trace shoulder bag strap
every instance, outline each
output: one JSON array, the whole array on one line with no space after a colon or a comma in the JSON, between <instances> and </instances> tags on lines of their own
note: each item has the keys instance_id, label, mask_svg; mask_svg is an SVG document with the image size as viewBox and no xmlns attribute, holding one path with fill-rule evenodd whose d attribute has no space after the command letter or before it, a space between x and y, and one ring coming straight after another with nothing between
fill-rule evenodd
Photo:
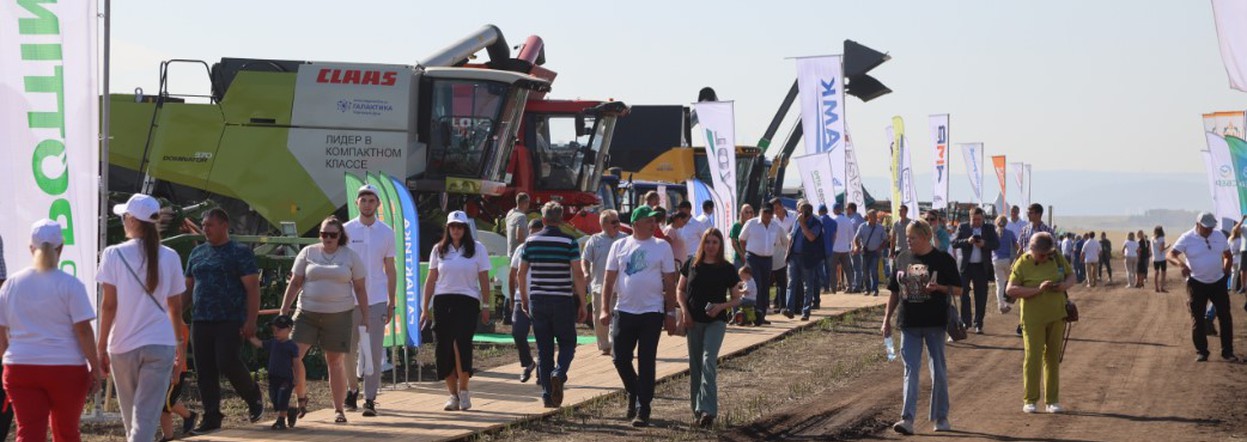
<instances>
[{"instance_id":1,"label":"shoulder bag strap","mask_svg":"<svg viewBox=\"0 0 1247 442\"><path fill-rule=\"evenodd\" d=\"M143 280L139 277L121 251L117 249L117 254L120 258L127 269L132 276L147 295L162 313L166 311L163 305L157 300L155 296L146 286Z\"/></svg>"}]
</instances>

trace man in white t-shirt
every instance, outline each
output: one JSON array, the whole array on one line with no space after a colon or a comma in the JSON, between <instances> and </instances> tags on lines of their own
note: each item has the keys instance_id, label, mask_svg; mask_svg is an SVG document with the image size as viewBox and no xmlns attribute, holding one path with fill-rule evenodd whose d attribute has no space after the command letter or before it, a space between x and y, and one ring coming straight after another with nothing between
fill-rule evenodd
<instances>
[{"instance_id":1,"label":"man in white t-shirt","mask_svg":"<svg viewBox=\"0 0 1247 442\"><path fill-rule=\"evenodd\" d=\"M530 208L530 196L523 192L516 194L516 207L507 213L505 221L506 234L509 254L513 254L518 246L523 243L527 239L528 233L527 229L528 219L527 214ZM474 233L474 238L478 237Z\"/></svg>"},{"instance_id":2,"label":"man in white t-shirt","mask_svg":"<svg viewBox=\"0 0 1247 442\"><path fill-rule=\"evenodd\" d=\"M612 351L614 363L628 396L628 417L636 427L648 427L656 377L656 358L659 339L664 326L674 330L676 268L670 245L652 236L656 226L655 211L648 207L639 207L630 214L634 235L613 243L608 259L598 326L610 327L614 334ZM637 358L637 368L632 365L634 351Z\"/></svg>"},{"instance_id":3,"label":"man in white t-shirt","mask_svg":"<svg viewBox=\"0 0 1247 442\"><path fill-rule=\"evenodd\" d=\"M396 246L395 232L389 225L377 218L377 211L380 205L376 187L366 184L357 190L356 203L359 209L359 216L343 225L349 241L349 247L361 258L367 271L365 282L369 306L369 318L355 318L367 323L369 348L367 354L371 359L373 371L370 375L352 363L358 359L360 338L353 339L351 355L347 362L348 371L353 367L357 368L357 373L364 378L364 396L365 400L363 416L368 417L376 416L375 401L380 385L382 371L381 366L384 354L383 340L386 326L392 321L396 304L396 270L395 266ZM348 390L345 405L348 410L356 409L359 391L357 377L348 376L352 387Z\"/></svg>"},{"instance_id":4,"label":"man in white t-shirt","mask_svg":"<svg viewBox=\"0 0 1247 442\"><path fill-rule=\"evenodd\" d=\"M760 216L746 221L741 230L739 237L739 241L746 254L746 263L751 269L758 288L757 313L754 325L765 325L771 323L765 319L766 313L770 306L770 296L769 292L773 265L773 260L783 258L775 248L778 238L785 236L779 224L774 221L774 206L765 206Z\"/></svg>"},{"instance_id":5,"label":"man in white t-shirt","mask_svg":"<svg viewBox=\"0 0 1247 442\"><path fill-rule=\"evenodd\" d=\"M1006 229L1012 231L1015 237L1020 238L1023 228L1027 225L1027 221L1020 218L1020 207L1015 205L1011 207L1009 219L1006 225Z\"/></svg>"},{"instance_id":6,"label":"man in white t-shirt","mask_svg":"<svg viewBox=\"0 0 1247 442\"><path fill-rule=\"evenodd\" d=\"M689 231L690 237L694 238L699 243L703 233L714 226L713 216L715 207L713 200L707 200L702 203L702 211L700 215L693 217L688 226L694 227Z\"/></svg>"},{"instance_id":7,"label":"man in white t-shirt","mask_svg":"<svg viewBox=\"0 0 1247 442\"><path fill-rule=\"evenodd\" d=\"M1220 334L1222 358L1227 361L1239 361L1233 351L1233 329L1227 282L1227 277L1232 267L1232 257L1225 234L1216 230L1217 219L1213 214L1205 212L1199 215L1194 229L1186 232L1173 244L1168 256L1170 262L1179 267L1183 276L1187 278L1188 304L1192 320L1191 324L1192 338L1197 354L1197 362L1207 361L1209 355L1205 321L1205 307L1210 301L1213 305L1221 328Z\"/></svg>"}]
</instances>

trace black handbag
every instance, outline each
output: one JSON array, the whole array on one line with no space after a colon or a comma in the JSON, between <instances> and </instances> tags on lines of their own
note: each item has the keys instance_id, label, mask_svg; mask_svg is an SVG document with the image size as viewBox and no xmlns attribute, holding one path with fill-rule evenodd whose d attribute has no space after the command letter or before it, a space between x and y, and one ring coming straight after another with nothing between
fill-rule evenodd
<instances>
[{"instance_id":1,"label":"black handbag","mask_svg":"<svg viewBox=\"0 0 1247 442\"><path fill-rule=\"evenodd\" d=\"M949 295L948 313L947 332L950 338L955 342L963 340L968 337L966 325L961 320L959 312L953 299L952 295Z\"/></svg>"}]
</instances>

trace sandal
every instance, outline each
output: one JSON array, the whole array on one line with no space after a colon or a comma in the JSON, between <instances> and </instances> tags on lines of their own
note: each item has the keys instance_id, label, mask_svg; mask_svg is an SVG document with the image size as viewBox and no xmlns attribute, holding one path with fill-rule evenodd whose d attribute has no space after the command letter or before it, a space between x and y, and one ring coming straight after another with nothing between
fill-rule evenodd
<instances>
[{"instance_id":1,"label":"sandal","mask_svg":"<svg viewBox=\"0 0 1247 442\"><path fill-rule=\"evenodd\" d=\"M347 420L343 411L344 410L336 410L335 413L335 418L334 422L338 424L343 424L347 423Z\"/></svg>"},{"instance_id":2,"label":"sandal","mask_svg":"<svg viewBox=\"0 0 1247 442\"><path fill-rule=\"evenodd\" d=\"M307 413L307 407L309 400L306 396L301 398L297 398L298 409L297 416L300 419L304 418Z\"/></svg>"}]
</instances>

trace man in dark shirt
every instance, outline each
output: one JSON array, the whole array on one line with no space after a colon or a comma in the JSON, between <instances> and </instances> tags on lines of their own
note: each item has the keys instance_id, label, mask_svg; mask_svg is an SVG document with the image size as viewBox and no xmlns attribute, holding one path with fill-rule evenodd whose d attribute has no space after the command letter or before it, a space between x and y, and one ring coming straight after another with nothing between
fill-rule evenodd
<instances>
[{"instance_id":1,"label":"man in dark shirt","mask_svg":"<svg viewBox=\"0 0 1247 442\"><path fill-rule=\"evenodd\" d=\"M1101 247L1100 256L1100 265L1097 270L1099 280L1102 275L1106 270L1108 274L1108 282L1112 283L1112 272L1111 265L1112 243L1107 237L1106 232L1100 232L1100 243Z\"/></svg>"},{"instance_id":2,"label":"man in dark shirt","mask_svg":"<svg viewBox=\"0 0 1247 442\"><path fill-rule=\"evenodd\" d=\"M252 250L246 246L232 241L229 236L229 216L224 210L217 208L209 211L204 215L202 226L207 242L195 247L188 258L185 275L187 290L183 295L183 305L193 305L191 339L198 383L204 408L203 420L192 432L196 434L208 433L219 429L223 416L220 410L220 375L225 375L237 393L249 406L249 421L257 422L263 413L261 393L241 357L241 346L244 340L254 337L260 301L258 269Z\"/></svg>"},{"instance_id":3,"label":"man in dark shirt","mask_svg":"<svg viewBox=\"0 0 1247 442\"><path fill-rule=\"evenodd\" d=\"M909 248L896 257L896 271L890 277L888 288L891 294L887 304L882 331L885 338L891 337L892 330L891 321L895 311L898 316L898 325L902 333L901 354L904 364L904 382L902 419L893 426L894 431L907 435L913 433L913 424L916 416L923 343L928 351L933 382L929 417L935 422L935 431L951 431L948 419L949 405L948 384L944 351L950 299L961 295L961 281L956 262L950 255L933 247L931 243L932 231L930 225L921 220L915 220L906 227L906 238Z\"/></svg>"},{"instance_id":4,"label":"man in dark shirt","mask_svg":"<svg viewBox=\"0 0 1247 442\"><path fill-rule=\"evenodd\" d=\"M791 319L797 313L801 313L801 320L808 322L811 308L820 298L819 272L824 267L825 257L825 245L822 238L823 232L822 224L814 214L812 205L802 199L799 205L800 213L797 217L796 225L792 230L788 258L789 282L787 304L782 314Z\"/></svg>"}]
</instances>

